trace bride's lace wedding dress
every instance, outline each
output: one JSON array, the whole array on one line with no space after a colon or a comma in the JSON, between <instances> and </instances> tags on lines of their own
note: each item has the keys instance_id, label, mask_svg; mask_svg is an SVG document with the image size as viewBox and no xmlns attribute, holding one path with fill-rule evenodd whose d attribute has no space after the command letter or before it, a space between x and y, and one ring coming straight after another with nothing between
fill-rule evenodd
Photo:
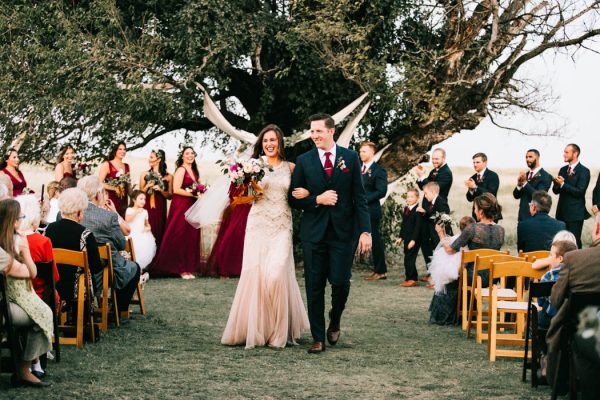
<instances>
[{"instance_id":1,"label":"bride's lace wedding dress","mask_svg":"<svg viewBox=\"0 0 600 400\"><path fill-rule=\"evenodd\" d=\"M279 348L285 347L286 343L295 343L295 339L299 338L301 331L309 328L309 323L295 275L292 238L292 213L287 201L287 194L290 183L291 175L288 163L284 161L267 173L260 183L265 193L255 201L248 217L243 254L242 271L227 323L221 342L227 345L236 345L245 344L247 348L266 345Z\"/></svg>"}]
</instances>

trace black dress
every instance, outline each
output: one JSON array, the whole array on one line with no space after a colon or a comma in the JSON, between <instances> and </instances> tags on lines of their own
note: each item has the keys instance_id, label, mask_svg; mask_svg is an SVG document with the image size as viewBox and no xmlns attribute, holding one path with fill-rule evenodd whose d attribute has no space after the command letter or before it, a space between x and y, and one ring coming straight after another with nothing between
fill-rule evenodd
<instances>
[{"instance_id":1,"label":"black dress","mask_svg":"<svg viewBox=\"0 0 600 400\"><path fill-rule=\"evenodd\" d=\"M477 223L469 225L463 230L458 238L451 244L451 248L458 253L463 246L468 246L468 250L484 249L482 248L498 250L502 247L504 241L504 228L495 224L489 224ZM452 325L458 322L456 311L458 294L458 281L447 283L444 293L434 293L429 309L430 313L430 323L441 325ZM487 285L489 277L489 271L486 270L479 273L483 281ZM466 266L469 283L472 279L473 271L472 263Z\"/></svg>"}]
</instances>

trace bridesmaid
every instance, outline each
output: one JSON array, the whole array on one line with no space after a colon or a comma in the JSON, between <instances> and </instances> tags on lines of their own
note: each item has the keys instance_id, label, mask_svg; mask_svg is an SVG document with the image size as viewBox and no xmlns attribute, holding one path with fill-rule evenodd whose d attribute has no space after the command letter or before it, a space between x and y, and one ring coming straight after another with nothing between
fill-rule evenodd
<instances>
[{"instance_id":1,"label":"bridesmaid","mask_svg":"<svg viewBox=\"0 0 600 400\"><path fill-rule=\"evenodd\" d=\"M184 146L176 162L176 169L173 180L173 194L161 246L155 259L150 267L151 274L166 276L179 275L184 279L193 279L200 268L200 230L193 228L185 219L185 213L195 202L200 195L192 192L192 186L199 183L199 174L195 158L196 154L192 146Z\"/></svg>"},{"instance_id":2,"label":"bridesmaid","mask_svg":"<svg viewBox=\"0 0 600 400\"><path fill-rule=\"evenodd\" d=\"M112 149L107 160L100 165L99 172L99 178L107 192L109 199L113 202L118 213L123 219L128 205L128 195L130 191L130 184L123 186L112 186L108 183L111 179L115 179L125 174L130 175L130 168L128 164L123 162L124 157L126 156L127 150L126 146L124 142L119 142Z\"/></svg>"},{"instance_id":3,"label":"bridesmaid","mask_svg":"<svg viewBox=\"0 0 600 400\"><path fill-rule=\"evenodd\" d=\"M56 182L60 182L64 177L75 177L75 174L73 170L73 164L75 157L75 150L70 144L66 144L61 150L57 158L57 162L54 173Z\"/></svg>"},{"instance_id":4,"label":"bridesmaid","mask_svg":"<svg viewBox=\"0 0 600 400\"><path fill-rule=\"evenodd\" d=\"M4 156L0 163L0 173L7 175L10 179L12 183L13 187L13 197L16 197L22 194L23 190L27 187L27 183L23 174L18 168L20 162L18 152L15 148L10 148Z\"/></svg>"},{"instance_id":5,"label":"bridesmaid","mask_svg":"<svg viewBox=\"0 0 600 400\"><path fill-rule=\"evenodd\" d=\"M165 160L165 152L161 149L156 149L151 151L148 161L150 169L140 176L140 181L139 186L143 192L147 193L151 188L153 193L148 195L144 208L148 211L149 221L152 233L156 241L157 248L160 248L167 218L167 199L171 198L173 191L173 176L167 172L167 166ZM151 173L160 176L163 181L162 188L152 180L148 181L147 178Z\"/></svg>"}]
</instances>

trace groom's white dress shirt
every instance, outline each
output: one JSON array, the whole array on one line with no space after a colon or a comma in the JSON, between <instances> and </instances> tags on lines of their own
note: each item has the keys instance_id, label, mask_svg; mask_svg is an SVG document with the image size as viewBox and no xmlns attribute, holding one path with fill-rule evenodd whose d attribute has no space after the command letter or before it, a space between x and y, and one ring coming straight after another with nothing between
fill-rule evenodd
<instances>
[{"instance_id":1,"label":"groom's white dress shirt","mask_svg":"<svg viewBox=\"0 0 600 400\"><path fill-rule=\"evenodd\" d=\"M374 160L369 161L371 162L366 163L361 166L361 171L365 170L364 171L363 173L367 173L365 172L368 171L373 164L374 162Z\"/></svg>"},{"instance_id":2,"label":"groom's white dress shirt","mask_svg":"<svg viewBox=\"0 0 600 400\"><path fill-rule=\"evenodd\" d=\"M326 159L325 155L326 151L331 153L330 159L335 169L336 159L336 145L334 144L332 148L329 150L323 150L319 148L317 149L322 166L324 167Z\"/></svg>"}]
</instances>

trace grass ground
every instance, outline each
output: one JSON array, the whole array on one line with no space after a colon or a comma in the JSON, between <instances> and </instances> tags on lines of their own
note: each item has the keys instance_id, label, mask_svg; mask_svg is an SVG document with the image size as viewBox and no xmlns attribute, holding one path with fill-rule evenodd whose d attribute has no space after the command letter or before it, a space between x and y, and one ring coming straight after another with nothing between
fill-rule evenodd
<instances>
[{"instance_id":1,"label":"grass ground","mask_svg":"<svg viewBox=\"0 0 600 400\"><path fill-rule=\"evenodd\" d=\"M177 279L150 280L145 291L148 312L145 318L136 313L132 321L118 329L112 329L96 344L87 344L82 351L63 346L63 358L60 364L49 362L49 373L53 386L48 390L25 389L8 389L8 375L0 375L0 398L17 399L103 399L112 398L135 399L141 398L158 399L192 398L203 399L385 399L389 398L450 399L547 399L550 393L547 387L535 389L520 381L521 360L503 359L491 364L486 358L486 347L467 339L458 327L429 326L427 308L433 292L424 288L402 289L397 286L403 277L399 270L392 270L388 281L365 282L366 271L355 272L348 307L342 322L342 338L336 347L330 347L321 355L307 355L310 338L307 332L298 346L281 350L265 348L246 350L242 347L226 347L218 344L238 280L199 279L188 281ZM298 280L303 288L302 275L299 271Z\"/></svg>"}]
</instances>

